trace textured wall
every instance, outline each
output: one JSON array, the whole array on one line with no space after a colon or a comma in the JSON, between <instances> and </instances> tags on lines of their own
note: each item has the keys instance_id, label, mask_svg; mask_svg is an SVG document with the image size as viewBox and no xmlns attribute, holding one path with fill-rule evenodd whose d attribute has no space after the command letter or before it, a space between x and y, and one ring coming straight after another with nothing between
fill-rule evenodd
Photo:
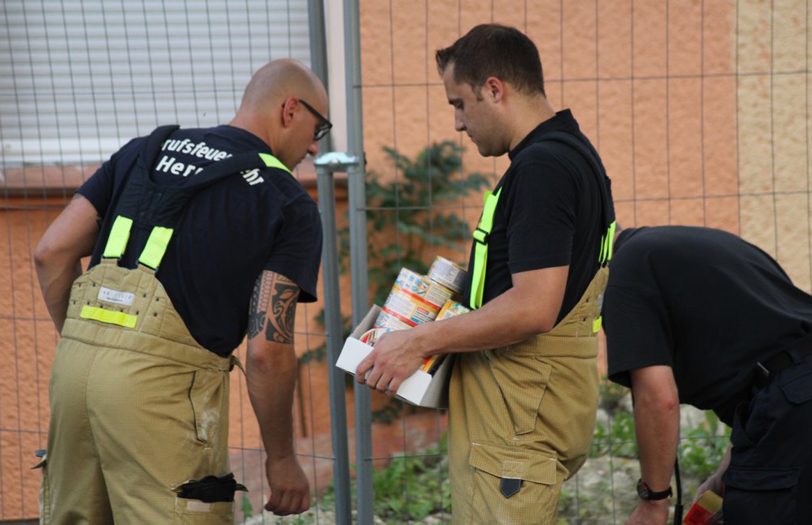
<instances>
[{"instance_id":1,"label":"textured wall","mask_svg":"<svg viewBox=\"0 0 812 525\"><path fill-rule=\"evenodd\" d=\"M453 115L434 67L433 50L448 45L476 23L495 21L514 25L526 31L540 47L550 101L558 108L570 107L600 152L612 178L618 216L623 225L692 224L719 227L742 235L777 257L800 287L810 288L809 124L809 4L803 0L637 0L361 0L364 129L369 168L392 178L401 176L382 154L386 145L411 155L430 142L451 138L466 146L465 169L500 175L507 159L482 159L467 139L453 131ZM33 451L44 446L47 423L47 380L56 337L38 294L30 252L63 200L33 197L10 199L3 191L9 183L0 181L0 342L0 519L35 516L38 475L27 468L34 463ZM306 458L306 471L323 487L332 462L324 364L302 367L300 396L296 406L298 449ZM231 441L236 472L260 490L261 472L254 450L260 445L241 377L233 374ZM374 458L387 458L392 450L416 451L444 429L445 420L430 413L373 429ZM310 306L296 317L299 351L320 345L320 328L312 321L319 307ZM461 212L471 223L478 218L481 200L459 202ZM348 414L352 433L352 400L348 395ZM261 491L253 490L255 509Z\"/></svg>"},{"instance_id":2,"label":"textured wall","mask_svg":"<svg viewBox=\"0 0 812 525\"><path fill-rule=\"evenodd\" d=\"M722 228L742 235L777 257L800 287L810 288L808 52L808 1L796 0L778 2L747 0L599 1L553 0L446 0L426 1L366 0L362 2L363 87L365 138L371 167L397 178L398 172L384 160L381 147L388 144L410 154L431 141L454 138L467 147L466 169L502 173L506 159L481 159L468 139L453 132L453 117L434 66L433 53L479 23L494 21L520 27L536 42L541 52L549 98L557 109L571 107L586 133L599 149L612 178L618 216L623 225L688 224ZM474 199L465 207L468 220L475 221L480 208Z\"/></svg>"}]
</instances>

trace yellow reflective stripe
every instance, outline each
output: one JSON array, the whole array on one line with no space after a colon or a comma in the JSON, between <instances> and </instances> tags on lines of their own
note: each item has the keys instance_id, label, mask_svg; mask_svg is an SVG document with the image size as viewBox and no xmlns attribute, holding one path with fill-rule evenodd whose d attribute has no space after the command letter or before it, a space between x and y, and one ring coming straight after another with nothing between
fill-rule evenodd
<instances>
[{"instance_id":1,"label":"yellow reflective stripe","mask_svg":"<svg viewBox=\"0 0 812 525\"><path fill-rule=\"evenodd\" d=\"M280 169L287 172L287 173L291 174L291 170L286 166L278 159L272 155L265 153L259 153L260 157L266 165L267 167L276 168Z\"/></svg>"},{"instance_id":2,"label":"yellow reflective stripe","mask_svg":"<svg viewBox=\"0 0 812 525\"><path fill-rule=\"evenodd\" d=\"M118 311L114 311L96 307L84 305L80 313L81 318L93 320L109 324L113 324L129 328L133 328L136 326L137 316Z\"/></svg>"},{"instance_id":3,"label":"yellow reflective stripe","mask_svg":"<svg viewBox=\"0 0 812 525\"><path fill-rule=\"evenodd\" d=\"M487 244L482 244L478 242L475 243L474 264L472 275L471 293L469 302L471 309L478 309L482 304L484 292L485 270L487 258L488 250Z\"/></svg>"},{"instance_id":4,"label":"yellow reflective stripe","mask_svg":"<svg viewBox=\"0 0 812 525\"><path fill-rule=\"evenodd\" d=\"M614 220L609 227L607 247L608 254L607 257L607 262L612 260L613 254L613 248L616 229L616 223Z\"/></svg>"},{"instance_id":5,"label":"yellow reflective stripe","mask_svg":"<svg viewBox=\"0 0 812 525\"><path fill-rule=\"evenodd\" d=\"M481 307L484 293L484 285L488 251L487 238L491 231L493 226L493 220L496 206L500 196L502 188L501 187L494 193L490 192L486 192L484 196L484 205L482 214L478 225L472 235L475 241L473 268L472 271L472 281L469 305L474 309Z\"/></svg>"},{"instance_id":6,"label":"yellow reflective stripe","mask_svg":"<svg viewBox=\"0 0 812 525\"><path fill-rule=\"evenodd\" d=\"M169 228L155 226L152 230L142 253L139 258L139 262L157 271L157 269L166 251L168 244L173 233L173 229Z\"/></svg>"},{"instance_id":7,"label":"yellow reflective stripe","mask_svg":"<svg viewBox=\"0 0 812 525\"><path fill-rule=\"evenodd\" d=\"M120 215L116 217L110 232L103 254L103 258L120 258L124 252L126 247L133 222L133 220Z\"/></svg>"},{"instance_id":8,"label":"yellow reflective stripe","mask_svg":"<svg viewBox=\"0 0 812 525\"><path fill-rule=\"evenodd\" d=\"M602 316L600 316L593 320L593 324L592 329L593 327L593 333L595 333L599 332L602 326Z\"/></svg>"},{"instance_id":9,"label":"yellow reflective stripe","mask_svg":"<svg viewBox=\"0 0 812 525\"><path fill-rule=\"evenodd\" d=\"M614 220L609 226L605 235L602 237L599 255L599 262L602 264L609 262L612 258L613 252L614 237L616 229L616 223Z\"/></svg>"},{"instance_id":10,"label":"yellow reflective stripe","mask_svg":"<svg viewBox=\"0 0 812 525\"><path fill-rule=\"evenodd\" d=\"M491 232L493 225L493 220L495 209L501 193L502 188L500 187L495 194L486 191L483 211L478 228L488 233Z\"/></svg>"}]
</instances>

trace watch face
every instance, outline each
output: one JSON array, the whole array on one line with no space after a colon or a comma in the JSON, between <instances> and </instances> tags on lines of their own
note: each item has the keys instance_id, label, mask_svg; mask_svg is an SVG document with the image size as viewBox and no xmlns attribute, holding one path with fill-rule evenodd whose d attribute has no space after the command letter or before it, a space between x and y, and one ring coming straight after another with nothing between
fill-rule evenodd
<instances>
[{"instance_id":1,"label":"watch face","mask_svg":"<svg viewBox=\"0 0 812 525\"><path fill-rule=\"evenodd\" d=\"M638 496L642 499L647 500L649 496L649 490L647 485L640 479L637 484L637 492Z\"/></svg>"},{"instance_id":2,"label":"watch face","mask_svg":"<svg viewBox=\"0 0 812 525\"><path fill-rule=\"evenodd\" d=\"M667 498L672 495L672 490L670 486L665 490L658 492L654 492L640 479L637 484L637 493L640 498L644 500L659 500Z\"/></svg>"}]
</instances>

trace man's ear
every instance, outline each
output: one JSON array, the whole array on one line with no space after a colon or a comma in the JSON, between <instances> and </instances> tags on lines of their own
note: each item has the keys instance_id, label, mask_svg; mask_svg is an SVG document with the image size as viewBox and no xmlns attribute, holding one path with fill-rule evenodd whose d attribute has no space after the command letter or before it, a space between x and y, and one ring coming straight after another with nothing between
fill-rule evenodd
<instances>
[{"instance_id":1,"label":"man's ear","mask_svg":"<svg viewBox=\"0 0 812 525\"><path fill-rule=\"evenodd\" d=\"M485 98L489 98L492 102L501 102L505 94L505 89L506 87L504 81L494 76L486 78L481 91Z\"/></svg>"},{"instance_id":2,"label":"man's ear","mask_svg":"<svg viewBox=\"0 0 812 525\"><path fill-rule=\"evenodd\" d=\"M283 128L287 128L291 126L294 118L295 113L298 107L299 101L294 97L287 97L284 101L282 105L281 119L281 123Z\"/></svg>"}]
</instances>

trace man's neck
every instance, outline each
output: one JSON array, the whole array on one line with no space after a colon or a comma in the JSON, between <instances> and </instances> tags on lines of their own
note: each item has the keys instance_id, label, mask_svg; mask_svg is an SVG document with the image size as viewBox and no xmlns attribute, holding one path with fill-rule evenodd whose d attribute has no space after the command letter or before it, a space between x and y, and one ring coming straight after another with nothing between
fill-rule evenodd
<instances>
[{"instance_id":1,"label":"man's neck","mask_svg":"<svg viewBox=\"0 0 812 525\"><path fill-rule=\"evenodd\" d=\"M537 127L543 122L548 120L554 117L556 113L545 96L541 96L523 99L515 107L515 118L513 122L510 146L510 150L512 150Z\"/></svg>"},{"instance_id":2,"label":"man's neck","mask_svg":"<svg viewBox=\"0 0 812 525\"><path fill-rule=\"evenodd\" d=\"M254 120L242 116L238 113L229 123L230 126L242 129L251 133L267 144L273 150L272 144L270 143L267 129Z\"/></svg>"}]
</instances>

